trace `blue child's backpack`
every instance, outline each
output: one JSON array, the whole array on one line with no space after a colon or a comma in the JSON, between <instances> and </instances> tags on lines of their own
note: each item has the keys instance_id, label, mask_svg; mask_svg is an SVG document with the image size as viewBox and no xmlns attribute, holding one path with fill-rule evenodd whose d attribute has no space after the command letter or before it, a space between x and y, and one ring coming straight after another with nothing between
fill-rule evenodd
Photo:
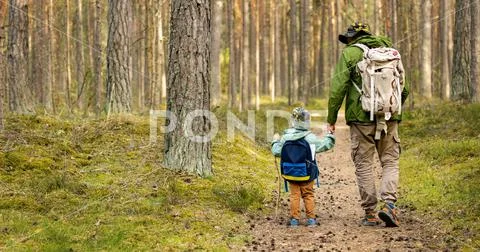
<instances>
[{"instance_id":1,"label":"blue child's backpack","mask_svg":"<svg viewBox=\"0 0 480 252\"><path fill-rule=\"evenodd\" d=\"M294 182L308 182L317 179L317 187L318 185L318 177L319 173L315 156L314 152L312 156L312 151L308 142L303 138L298 139L286 141L283 146L281 152L281 159L280 168L281 174L285 181L285 189L288 193L287 181Z\"/></svg>"}]
</instances>

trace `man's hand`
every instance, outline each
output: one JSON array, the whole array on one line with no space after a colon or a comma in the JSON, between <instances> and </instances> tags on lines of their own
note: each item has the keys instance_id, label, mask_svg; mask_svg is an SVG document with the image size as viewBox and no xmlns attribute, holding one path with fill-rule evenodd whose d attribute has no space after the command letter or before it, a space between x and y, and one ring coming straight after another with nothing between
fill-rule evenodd
<instances>
[{"instance_id":1,"label":"man's hand","mask_svg":"<svg viewBox=\"0 0 480 252\"><path fill-rule=\"evenodd\" d=\"M335 124L329 124L327 127L327 132L331 134L334 134L335 132Z\"/></svg>"},{"instance_id":2,"label":"man's hand","mask_svg":"<svg viewBox=\"0 0 480 252\"><path fill-rule=\"evenodd\" d=\"M273 141L279 141L281 137L280 136L278 133L275 133L273 137Z\"/></svg>"}]
</instances>

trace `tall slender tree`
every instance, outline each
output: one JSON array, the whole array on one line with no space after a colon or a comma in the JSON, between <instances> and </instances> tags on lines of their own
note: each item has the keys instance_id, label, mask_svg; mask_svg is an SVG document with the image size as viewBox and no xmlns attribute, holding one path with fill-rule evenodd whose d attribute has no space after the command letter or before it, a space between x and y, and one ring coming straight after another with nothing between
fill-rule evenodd
<instances>
[{"instance_id":1,"label":"tall slender tree","mask_svg":"<svg viewBox=\"0 0 480 252\"><path fill-rule=\"evenodd\" d=\"M449 0L441 0L441 27L440 37L441 37L440 41L441 53L441 94L442 98L447 100L450 99L450 67L448 46L449 42L448 34L450 22L450 14L448 13L449 7Z\"/></svg>"},{"instance_id":2,"label":"tall slender tree","mask_svg":"<svg viewBox=\"0 0 480 252\"><path fill-rule=\"evenodd\" d=\"M128 0L109 0L108 21L107 61L107 114L114 113L127 113L131 112L131 87L130 68L129 31L131 19L131 2Z\"/></svg>"},{"instance_id":3,"label":"tall slender tree","mask_svg":"<svg viewBox=\"0 0 480 252\"><path fill-rule=\"evenodd\" d=\"M5 54L6 40L6 27L7 19L6 21L7 5L7 1L0 1L0 132L2 132L4 128L4 103L5 95L4 97L6 86L5 76L6 70Z\"/></svg>"},{"instance_id":4,"label":"tall slender tree","mask_svg":"<svg viewBox=\"0 0 480 252\"><path fill-rule=\"evenodd\" d=\"M212 28L212 37L211 62L212 66L211 77L211 92L212 96L211 105L216 106L219 104L221 91L220 88L220 57L221 41L222 27L223 1L219 0L214 0L212 3L213 23Z\"/></svg>"},{"instance_id":5,"label":"tall slender tree","mask_svg":"<svg viewBox=\"0 0 480 252\"><path fill-rule=\"evenodd\" d=\"M93 9L93 17L94 21L93 38L94 50L92 50L94 53L93 73L94 77L95 95L94 109L97 116L101 114L101 107L102 99L101 101L102 87L102 70L101 72L102 66L102 57L101 34L101 25L100 12L102 8L100 0L95 0L95 5Z\"/></svg>"},{"instance_id":6,"label":"tall slender tree","mask_svg":"<svg viewBox=\"0 0 480 252\"><path fill-rule=\"evenodd\" d=\"M196 142L193 135L205 136L209 133L212 123L209 123L208 114L210 107L210 55L211 17L210 0L177 0L172 2L171 13L171 28L169 48L168 81L167 110L174 114L178 121L177 125L174 130L165 135L165 165L171 169L185 171L203 176L208 176L212 174L211 159L211 142L201 137ZM200 111L195 120L188 122L188 115L195 111Z\"/></svg>"},{"instance_id":7,"label":"tall slender tree","mask_svg":"<svg viewBox=\"0 0 480 252\"><path fill-rule=\"evenodd\" d=\"M236 99L236 80L235 76L236 70L236 51L235 30L234 32L235 27L234 20L235 22L234 11L234 0L227 0L227 16L228 30L229 52L229 84L228 95L229 99L228 102L229 108L232 108L235 103Z\"/></svg>"},{"instance_id":8,"label":"tall slender tree","mask_svg":"<svg viewBox=\"0 0 480 252\"><path fill-rule=\"evenodd\" d=\"M432 98L432 72L431 47L432 43L431 38L432 34L431 25L431 0L422 0L422 7L423 11L422 24L423 29L422 36L422 76L421 80L422 90L421 94L426 98Z\"/></svg>"},{"instance_id":9,"label":"tall slender tree","mask_svg":"<svg viewBox=\"0 0 480 252\"><path fill-rule=\"evenodd\" d=\"M470 3L471 29L470 35L471 37L471 43L470 41L471 49L471 67L470 65L471 71L471 101L474 102L480 103L480 44L479 46L480 40L480 32L477 30L480 29L480 3L477 1L473 1Z\"/></svg>"}]
</instances>

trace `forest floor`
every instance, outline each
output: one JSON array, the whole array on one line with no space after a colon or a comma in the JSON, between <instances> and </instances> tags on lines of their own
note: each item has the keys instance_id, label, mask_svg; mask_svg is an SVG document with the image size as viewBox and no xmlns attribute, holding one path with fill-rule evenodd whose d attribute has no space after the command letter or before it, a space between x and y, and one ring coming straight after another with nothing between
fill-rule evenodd
<instances>
[{"instance_id":1,"label":"forest floor","mask_svg":"<svg viewBox=\"0 0 480 252\"><path fill-rule=\"evenodd\" d=\"M303 251L391 251L428 250L437 247L438 243L435 228L429 223L421 219L407 209L401 209L400 218L401 224L399 228L387 228L382 224L376 227L364 227L359 224L364 213L360 206L360 200L356 182L355 171L350 154L350 141L348 127L342 127L336 131L336 145L333 150L326 153L317 154L320 172L320 188L316 188L316 209L318 225L314 228L301 225L295 228L287 226L289 218L289 209L288 194L283 194L277 219L273 216L269 216L261 220L251 220L251 228L255 238L246 248L247 250ZM375 172L379 180L381 176L381 168L377 165ZM304 212L302 208L302 214L304 218ZM304 219L300 222L304 225Z\"/></svg>"}]
</instances>

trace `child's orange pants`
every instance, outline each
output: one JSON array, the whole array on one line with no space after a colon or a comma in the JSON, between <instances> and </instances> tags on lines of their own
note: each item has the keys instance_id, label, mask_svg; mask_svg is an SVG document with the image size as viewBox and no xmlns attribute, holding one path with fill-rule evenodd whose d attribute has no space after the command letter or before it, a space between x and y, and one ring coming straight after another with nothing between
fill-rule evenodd
<instances>
[{"instance_id":1,"label":"child's orange pants","mask_svg":"<svg viewBox=\"0 0 480 252\"><path fill-rule=\"evenodd\" d=\"M290 192L290 212L291 218L300 219L300 198L303 198L303 200L305 207L307 218L315 218L314 207L315 209L314 186L314 180L309 182L289 182Z\"/></svg>"}]
</instances>

